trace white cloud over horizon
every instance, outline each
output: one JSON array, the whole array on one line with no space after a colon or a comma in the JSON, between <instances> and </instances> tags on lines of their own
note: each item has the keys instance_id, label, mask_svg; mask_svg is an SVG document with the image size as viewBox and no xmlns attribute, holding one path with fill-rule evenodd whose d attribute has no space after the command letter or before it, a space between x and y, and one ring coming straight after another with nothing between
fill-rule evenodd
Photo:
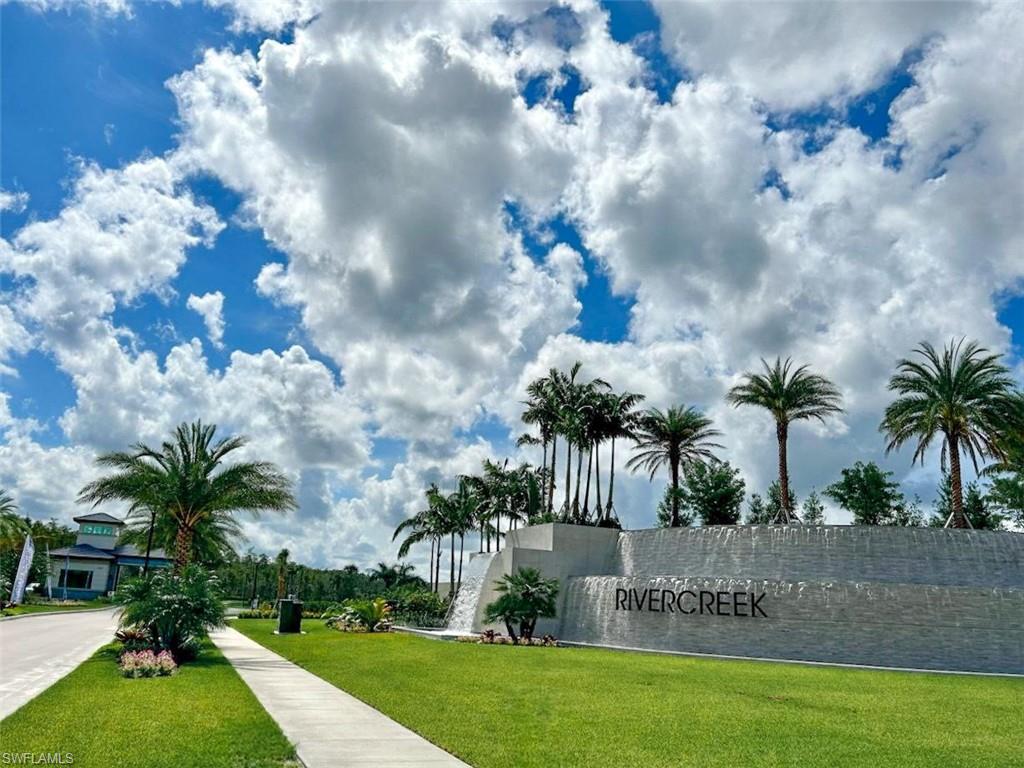
<instances>
[{"instance_id":1,"label":"white cloud over horizon","mask_svg":"<svg viewBox=\"0 0 1024 768\"><path fill-rule=\"evenodd\" d=\"M1019 129L1024 62L1012 53L1024 30L1024 12L1017 4L777 4L763 22L742 4L658 3L664 48L688 73L666 102L644 85L648 65L632 47L612 40L605 11L587 0L569 2L575 21L569 32L535 3L366 4L206 0L230 8L237 29L275 31L298 19L292 42L267 39L257 51L210 50L167 84L178 106L179 143L163 156L144 156L113 169L80 160L62 210L51 218L32 218L0 245L0 273L14 278L0 305L0 378L17 374L18 355L37 348L71 379L76 401L59 418L62 446L37 439L38 424L14 417L0 388L0 480L32 515L68 518L77 484L89 478L94 452L162 438L178 421L199 417L252 438L248 451L281 464L295 479L302 506L297 516L245 524L253 546L270 551L287 545L304 562L337 565L394 558L390 531L418 505L424 485L472 470L503 447L477 433L489 421L520 433L519 404L529 379L578 360L619 388L647 393L650 405L688 402L705 408L725 435L726 457L742 469L750 490L763 490L774 474L774 434L763 416L725 406L725 389L762 357L790 356L831 377L843 390L848 413L824 427L798 427L791 446L791 471L801 497L858 459L883 461L911 490L925 487L906 454L884 459L877 429L893 364L919 341L965 336L1010 353L1012 332L997 320L996 301L1024 287L1024 138ZM219 368L198 339L182 340L159 355L114 314L144 296L178 302L176 282L188 260L215 247L228 222L191 190L194 180L209 175L241 198L241 217L285 257L262 268L253 287L269 304L296 311L303 341L287 348L243 351L224 344L225 287L183 301L202 317L213 349L226 346ZM532 254L523 237L543 239L556 215L571 223L615 294L633 300L627 339L606 343L579 338L585 257L565 242ZM801 127L773 128L772 114L831 104L837 108L881 84L913 49L912 83L891 106L889 136L877 142L838 117L823 124L813 147ZM551 98L529 106L520 93L524 79L543 73L562 78L569 67L586 85L570 116ZM620 451L616 495L628 524L653 524L657 489L625 473ZM375 458L374 443L386 439L408 446L390 467ZM100 10L128 14L130 3L103 2ZM69 8L68 0L35 0L38 7ZM491 32L498 20L516 31L500 39ZM774 172L787 194L764 180ZM532 231L521 232L510 205ZM539 449L517 454L539 462Z\"/></svg>"}]
</instances>

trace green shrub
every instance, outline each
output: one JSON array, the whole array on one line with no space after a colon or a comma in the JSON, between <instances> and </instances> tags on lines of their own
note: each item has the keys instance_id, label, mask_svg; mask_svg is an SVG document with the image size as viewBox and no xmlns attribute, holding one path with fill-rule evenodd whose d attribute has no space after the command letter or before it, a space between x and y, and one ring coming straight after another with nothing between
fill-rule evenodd
<instances>
[{"instance_id":1,"label":"green shrub","mask_svg":"<svg viewBox=\"0 0 1024 768\"><path fill-rule=\"evenodd\" d=\"M368 599L352 599L344 602L337 614L327 617L325 624L329 627L345 631L381 632L390 630L391 623L389 619L390 607L384 598L379 597L372 600Z\"/></svg>"},{"instance_id":2,"label":"green shrub","mask_svg":"<svg viewBox=\"0 0 1024 768\"><path fill-rule=\"evenodd\" d=\"M485 611L485 620L489 623L500 621L504 623L513 643L518 644L520 638L530 644L538 618L553 618L556 613L556 599L559 588L557 579L544 579L540 571L533 568L521 568L514 574L506 574L497 583L496 589L500 594L497 600L487 605ZM513 626L518 623L520 632L519 638L515 632Z\"/></svg>"},{"instance_id":3,"label":"green shrub","mask_svg":"<svg viewBox=\"0 0 1024 768\"><path fill-rule=\"evenodd\" d=\"M167 650L179 661L191 657L197 651L198 643L208 629L224 624L224 607L219 596L216 579L200 567L192 564L178 576L164 572L157 572L147 577L126 582L116 592L115 601L124 606L120 626L146 629L156 650Z\"/></svg>"},{"instance_id":4,"label":"green shrub","mask_svg":"<svg viewBox=\"0 0 1024 768\"><path fill-rule=\"evenodd\" d=\"M408 626L425 627L440 627L444 625L448 607L448 601L440 597L432 591L427 589L408 588L394 593L389 597L392 622Z\"/></svg>"}]
</instances>

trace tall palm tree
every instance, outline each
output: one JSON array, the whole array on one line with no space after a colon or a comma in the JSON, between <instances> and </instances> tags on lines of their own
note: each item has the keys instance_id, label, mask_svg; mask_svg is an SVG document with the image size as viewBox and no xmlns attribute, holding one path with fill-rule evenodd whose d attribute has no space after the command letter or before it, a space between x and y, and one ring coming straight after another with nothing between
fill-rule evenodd
<instances>
[{"instance_id":1,"label":"tall palm tree","mask_svg":"<svg viewBox=\"0 0 1024 768\"><path fill-rule=\"evenodd\" d=\"M171 440L164 442L158 450L141 443L136 444L131 451L102 454L96 461L99 466L112 469L113 473L87 484L80 493L77 501L94 505L110 501L125 501L134 509L158 509L157 515L168 515L176 525L174 570L178 574L191 561L193 550L192 541L199 525L206 519L231 517L238 512L287 511L298 508L291 490L291 481L272 464L267 462L239 462L225 466L226 457L246 444L246 439L238 435L214 441L216 426L197 422L177 426Z\"/></svg>"},{"instance_id":2,"label":"tall palm tree","mask_svg":"<svg viewBox=\"0 0 1024 768\"><path fill-rule=\"evenodd\" d=\"M548 500L549 508L553 500L557 450L557 427L559 419L559 403L556 390L553 386L553 377L556 372L552 370L551 375L536 379L527 386L528 399L523 404L527 406L522 416L524 423L538 426L540 433L539 441L543 447L542 475L547 484L545 496ZM549 441L552 447L550 472L548 468L548 455L547 448Z\"/></svg>"},{"instance_id":3,"label":"tall palm tree","mask_svg":"<svg viewBox=\"0 0 1024 768\"><path fill-rule=\"evenodd\" d=\"M711 441L722 433L711 427L712 421L694 408L681 406L671 406L665 413L653 407L640 420L635 430L636 454L626 463L631 472L640 469L649 472L651 481L659 469L668 466L673 494L670 525L676 528L679 524L679 512L678 495L680 468L684 469L696 463L715 459L712 449L723 447Z\"/></svg>"},{"instance_id":4,"label":"tall palm tree","mask_svg":"<svg viewBox=\"0 0 1024 768\"><path fill-rule=\"evenodd\" d=\"M642 394L627 392L606 394L603 416L604 423L602 433L605 439L611 439L611 449L607 503L604 513L604 520L610 520L614 509L613 502L616 440L622 438L632 438L639 416L636 410L645 398Z\"/></svg>"},{"instance_id":5,"label":"tall palm tree","mask_svg":"<svg viewBox=\"0 0 1024 768\"><path fill-rule=\"evenodd\" d=\"M732 388L725 399L735 407L746 405L761 407L769 411L775 419L778 448L778 474L782 502L780 518L786 524L797 520L790 504L787 449L789 426L795 421L815 419L824 423L826 416L841 413L841 394L831 381L820 375L811 373L806 365L794 369L791 359L777 358L772 366L762 358L763 373L744 373L744 382Z\"/></svg>"},{"instance_id":6,"label":"tall palm tree","mask_svg":"<svg viewBox=\"0 0 1024 768\"><path fill-rule=\"evenodd\" d=\"M899 396L887 407L880 429L888 436L887 453L915 440L916 446L912 462L923 462L926 451L941 434L942 442L940 459L942 470L949 466L952 494L952 512L947 524L957 528L969 527L970 523L964 514L960 456L964 451L978 472L978 458L994 457L1004 459L1006 454L1001 442L1008 424L1016 421L1014 383L1009 371L1000 361L1001 355L992 353L974 341L966 342L954 340L939 353L929 342L922 342L914 351L915 358L900 360L887 388Z\"/></svg>"},{"instance_id":7,"label":"tall palm tree","mask_svg":"<svg viewBox=\"0 0 1024 768\"><path fill-rule=\"evenodd\" d=\"M430 586L436 592L440 560L440 542L443 529L441 507L443 496L436 484L432 484L425 492L427 506L399 524L395 529L392 540L396 539L403 533L408 533L399 547L397 555L399 559L404 559L415 544L429 541L431 545L430 557L428 570Z\"/></svg>"}]
</instances>

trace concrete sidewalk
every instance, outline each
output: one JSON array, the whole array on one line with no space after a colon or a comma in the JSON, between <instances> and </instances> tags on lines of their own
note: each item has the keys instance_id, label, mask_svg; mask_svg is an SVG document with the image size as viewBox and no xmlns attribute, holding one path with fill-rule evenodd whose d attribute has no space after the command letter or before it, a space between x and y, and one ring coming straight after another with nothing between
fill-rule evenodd
<instances>
[{"instance_id":1,"label":"concrete sidewalk","mask_svg":"<svg viewBox=\"0 0 1024 768\"><path fill-rule=\"evenodd\" d=\"M364 703L267 649L233 629L227 628L210 633L211 638L231 663L287 737L295 746L300 759L309 768L336 768L351 766L372 766L376 768L453 767L466 764Z\"/></svg>"}]
</instances>

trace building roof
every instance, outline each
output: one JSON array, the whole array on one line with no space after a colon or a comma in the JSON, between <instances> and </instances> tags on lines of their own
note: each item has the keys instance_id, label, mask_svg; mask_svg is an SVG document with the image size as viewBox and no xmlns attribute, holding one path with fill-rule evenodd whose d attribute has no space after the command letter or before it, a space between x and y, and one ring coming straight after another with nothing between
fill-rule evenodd
<instances>
[{"instance_id":1,"label":"building roof","mask_svg":"<svg viewBox=\"0 0 1024 768\"><path fill-rule=\"evenodd\" d=\"M124 525L123 520L101 512L96 512L72 518L76 522L82 523L87 522L104 523L118 525Z\"/></svg>"},{"instance_id":2,"label":"building roof","mask_svg":"<svg viewBox=\"0 0 1024 768\"><path fill-rule=\"evenodd\" d=\"M115 547L113 551L117 557L126 557L145 558L145 551L133 545L128 544ZM170 558L163 549L153 549L150 553L150 560L170 560Z\"/></svg>"},{"instance_id":3,"label":"building roof","mask_svg":"<svg viewBox=\"0 0 1024 768\"><path fill-rule=\"evenodd\" d=\"M69 547L50 550L50 558L57 558L72 557L88 559L115 560L115 554L110 550L101 549L87 544L78 544Z\"/></svg>"},{"instance_id":4,"label":"building roof","mask_svg":"<svg viewBox=\"0 0 1024 768\"><path fill-rule=\"evenodd\" d=\"M103 549L86 544L77 544L70 547L51 550L50 554L51 558L63 558L67 557L85 559L118 560L122 558L137 558L144 559L145 553L132 545L121 545L111 549ZM150 554L150 560L163 560L170 561L168 555L161 549L153 549Z\"/></svg>"}]
</instances>

